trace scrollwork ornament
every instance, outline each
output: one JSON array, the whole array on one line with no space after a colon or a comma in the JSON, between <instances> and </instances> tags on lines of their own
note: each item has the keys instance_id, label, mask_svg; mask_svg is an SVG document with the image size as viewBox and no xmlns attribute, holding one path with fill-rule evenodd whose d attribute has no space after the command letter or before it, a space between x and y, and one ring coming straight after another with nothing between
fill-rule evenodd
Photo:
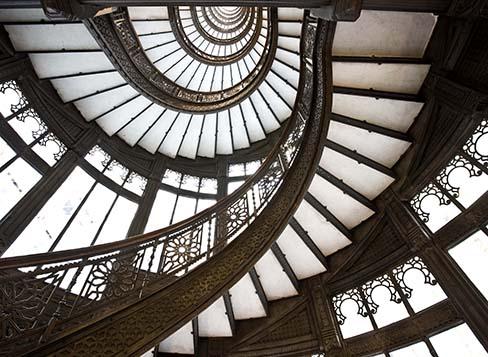
<instances>
[{"instance_id":1,"label":"scrollwork ornament","mask_svg":"<svg viewBox=\"0 0 488 357\"><path fill-rule=\"evenodd\" d=\"M57 288L61 281L63 276L62 272L52 272L50 273L44 273L22 279L8 280L4 280L0 282L0 301L2 302L0 311L1 333L1 340L9 339L20 335L42 323L47 318L43 315L53 293Z\"/></svg>"},{"instance_id":2,"label":"scrollwork ornament","mask_svg":"<svg viewBox=\"0 0 488 357\"><path fill-rule=\"evenodd\" d=\"M97 145L96 145L89 151L88 155L92 156L96 154L96 153L100 153L103 157L103 160L100 162L103 168L104 167L105 168L111 161L111 156L99 146Z\"/></svg>"},{"instance_id":3,"label":"scrollwork ornament","mask_svg":"<svg viewBox=\"0 0 488 357\"><path fill-rule=\"evenodd\" d=\"M48 128L46 124L42 121L38 114L34 109L30 108L24 111L23 111L16 116L15 119L23 123L25 123L26 119L30 118L32 119L37 123L38 127L34 130L32 131L32 135L33 139L37 139L48 130Z\"/></svg>"},{"instance_id":4,"label":"scrollwork ornament","mask_svg":"<svg viewBox=\"0 0 488 357\"><path fill-rule=\"evenodd\" d=\"M129 174L129 169L116 160L112 160L108 166L107 166L106 170L109 171L113 170L113 168L118 167L121 171L120 177L123 182Z\"/></svg>"},{"instance_id":5,"label":"scrollwork ornament","mask_svg":"<svg viewBox=\"0 0 488 357\"><path fill-rule=\"evenodd\" d=\"M248 221L250 217L249 213L248 200L246 195L240 199L230 206L227 210L225 216L220 220L225 226L227 236L229 237L233 236L236 232L240 230L244 224Z\"/></svg>"},{"instance_id":6,"label":"scrollwork ornament","mask_svg":"<svg viewBox=\"0 0 488 357\"><path fill-rule=\"evenodd\" d=\"M486 167L488 167L488 153L484 153L480 151L480 146L481 142L488 134L488 119L483 119L480 124L475 130L471 136L463 146L463 151L472 157Z\"/></svg>"},{"instance_id":7,"label":"scrollwork ornament","mask_svg":"<svg viewBox=\"0 0 488 357\"><path fill-rule=\"evenodd\" d=\"M258 184L258 188L259 196L261 200L267 200L272 194L275 190L277 186L280 182L284 172L278 160L276 160L270 167L270 168L264 177L260 180Z\"/></svg>"},{"instance_id":8,"label":"scrollwork ornament","mask_svg":"<svg viewBox=\"0 0 488 357\"><path fill-rule=\"evenodd\" d=\"M17 96L17 102L13 104L10 105L10 110L13 114L14 113L26 106L28 102L17 83L15 81L11 80L12 81L7 81L0 84L0 93L5 94L6 94L7 90L11 90L14 91Z\"/></svg>"},{"instance_id":9,"label":"scrollwork ornament","mask_svg":"<svg viewBox=\"0 0 488 357\"><path fill-rule=\"evenodd\" d=\"M437 284L437 281L433 275L422 260L417 256L415 256L403 264L393 269L392 272L394 277L407 298L411 298L413 289L406 284L405 279L405 274L410 270L414 269L419 271L423 274L424 278L424 283L428 284L433 286Z\"/></svg>"},{"instance_id":10,"label":"scrollwork ornament","mask_svg":"<svg viewBox=\"0 0 488 357\"><path fill-rule=\"evenodd\" d=\"M455 198L459 197L459 193L460 187L453 184L450 179L451 174L457 169L462 168L468 172L470 177L480 176L482 173L482 171L464 157L460 155L456 155L446 166L440 173L436 178L437 182L449 192Z\"/></svg>"},{"instance_id":11,"label":"scrollwork ornament","mask_svg":"<svg viewBox=\"0 0 488 357\"><path fill-rule=\"evenodd\" d=\"M367 282L363 284L361 288L364 294L366 301L370 308L371 313L375 314L380 306L374 300L372 295L374 290L379 287L383 287L387 289L390 295L390 301L400 304L402 300L400 295L396 289L393 282L388 275L385 274Z\"/></svg>"},{"instance_id":12,"label":"scrollwork ornament","mask_svg":"<svg viewBox=\"0 0 488 357\"><path fill-rule=\"evenodd\" d=\"M141 261L143 256L143 252L138 252L134 255L130 255L104 260L94 265L93 266L87 279L86 291L85 296L88 300L87 304L102 300L108 300L121 297L134 289L139 272L138 266Z\"/></svg>"},{"instance_id":13,"label":"scrollwork ornament","mask_svg":"<svg viewBox=\"0 0 488 357\"><path fill-rule=\"evenodd\" d=\"M135 171L131 171L128 178L127 177L126 183L132 183L134 179L138 178L137 179L140 183L139 187L143 193L147 184L147 178L140 175L136 172Z\"/></svg>"},{"instance_id":14,"label":"scrollwork ornament","mask_svg":"<svg viewBox=\"0 0 488 357\"><path fill-rule=\"evenodd\" d=\"M161 272L167 272L184 266L195 260L200 253L202 242L202 226L198 226L187 231L186 233L171 237L166 241L164 247L162 255L163 257L163 262Z\"/></svg>"},{"instance_id":15,"label":"scrollwork ornament","mask_svg":"<svg viewBox=\"0 0 488 357\"><path fill-rule=\"evenodd\" d=\"M410 205L414 211L419 217L423 222L428 222L429 220L430 213L423 210L422 203L424 199L430 196L434 196L438 198L440 205L449 205L451 202L447 196L433 183L430 183L416 195L410 200Z\"/></svg>"},{"instance_id":16,"label":"scrollwork ornament","mask_svg":"<svg viewBox=\"0 0 488 357\"><path fill-rule=\"evenodd\" d=\"M57 151L53 153L53 158L54 156L55 161L59 161L62 157L67 151L67 147L63 144L59 138L52 133L51 132L46 135L39 140L39 145L44 146L45 146L50 142L54 143L57 147Z\"/></svg>"},{"instance_id":17,"label":"scrollwork ornament","mask_svg":"<svg viewBox=\"0 0 488 357\"><path fill-rule=\"evenodd\" d=\"M337 320L340 325L343 325L346 319L346 317L342 312L341 308L343 303L348 300L354 301L357 306L357 314L358 314L364 317L368 317L368 312L366 308L365 304L358 289L359 288L353 288L343 293L336 295L332 298L332 301Z\"/></svg>"}]
</instances>

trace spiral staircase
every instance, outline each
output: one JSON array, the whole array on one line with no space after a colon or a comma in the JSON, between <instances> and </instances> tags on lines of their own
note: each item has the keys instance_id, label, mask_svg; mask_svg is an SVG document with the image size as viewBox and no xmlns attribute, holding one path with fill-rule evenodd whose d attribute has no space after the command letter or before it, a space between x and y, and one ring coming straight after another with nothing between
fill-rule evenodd
<instances>
[{"instance_id":1,"label":"spiral staircase","mask_svg":"<svg viewBox=\"0 0 488 357\"><path fill-rule=\"evenodd\" d=\"M74 106L88 124L97 125L110 137L118 137L129 146L176 160L211 159L251 151L274 136L276 144L268 150L256 172L223 195L215 205L175 224L117 242L55 252L32 251L26 257L8 251L0 260L3 289L20 289L20 284L38 292L35 305L27 297L17 312L34 323L4 331L0 351L5 354L77 356L92 354L95 345L98 355L155 355L159 352L192 355L200 337L225 338L235 336L241 320L269 318L271 301L300 295L302 280L328 271L329 257L351 244L361 244L355 229L378 212L375 199L399 178L397 164L414 144L409 131L425 104L419 93L431 66L424 54L436 25L436 16L429 12L363 10L356 22L328 22L298 8L182 6L116 8L112 13L78 21L48 18L41 9L4 9L0 17L16 53L27 55L39 79L52 85L64 106Z\"/></svg>"}]
</instances>

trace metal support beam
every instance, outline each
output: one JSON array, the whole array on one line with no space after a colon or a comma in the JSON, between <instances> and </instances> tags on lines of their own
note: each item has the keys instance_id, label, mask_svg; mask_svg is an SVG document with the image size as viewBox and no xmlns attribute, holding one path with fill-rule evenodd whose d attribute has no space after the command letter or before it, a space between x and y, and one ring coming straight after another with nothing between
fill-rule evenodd
<instances>
[{"instance_id":1,"label":"metal support beam","mask_svg":"<svg viewBox=\"0 0 488 357\"><path fill-rule=\"evenodd\" d=\"M292 228L299 236L305 244L320 262L327 270L327 258L320 250L308 234L308 233L299 223L293 216L288 223Z\"/></svg>"},{"instance_id":2,"label":"metal support beam","mask_svg":"<svg viewBox=\"0 0 488 357\"><path fill-rule=\"evenodd\" d=\"M231 298L229 291L225 291L223 294L224 303L225 305L226 313L232 333L233 336L237 335L236 334L236 324L232 305Z\"/></svg>"},{"instance_id":3,"label":"metal support beam","mask_svg":"<svg viewBox=\"0 0 488 357\"><path fill-rule=\"evenodd\" d=\"M375 212L377 212L377 208L374 203L357 191L353 189L349 186L342 181L344 180L339 179L330 173L326 170L319 166L316 170L317 174L326 180L331 183L346 194L362 204L363 205Z\"/></svg>"},{"instance_id":4,"label":"metal support beam","mask_svg":"<svg viewBox=\"0 0 488 357\"><path fill-rule=\"evenodd\" d=\"M361 63L389 64L431 64L428 60L422 58L408 57L388 57L366 56L332 56L332 61L335 62Z\"/></svg>"},{"instance_id":5,"label":"metal support beam","mask_svg":"<svg viewBox=\"0 0 488 357\"><path fill-rule=\"evenodd\" d=\"M212 0L208 1L198 0L186 1L188 0L168 0L163 3L169 6L186 6L190 5L199 6L268 6L289 7L318 8L328 6L336 6L337 1L329 0L306 0L299 3L291 0L223 0ZM419 12L447 13L451 4L451 0L362 0L362 4L358 1L360 4L360 9L367 10ZM94 5L102 8L120 6L160 6L162 1L156 0L80 0L78 4L85 5ZM0 3L0 8L41 8L41 0L2 0ZM346 10L348 2L340 2L345 5Z\"/></svg>"},{"instance_id":6,"label":"metal support beam","mask_svg":"<svg viewBox=\"0 0 488 357\"><path fill-rule=\"evenodd\" d=\"M334 227L350 240L352 240L352 235L348 228L338 219L324 206L313 196L308 192L305 196L305 201L308 203L323 216L326 220L334 225Z\"/></svg>"},{"instance_id":7,"label":"metal support beam","mask_svg":"<svg viewBox=\"0 0 488 357\"><path fill-rule=\"evenodd\" d=\"M194 350L194 355L197 356L199 355L199 333L198 320L198 316L196 316L192 321L192 331Z\"/></svg>"},{"instance_id":8,"label":"metal support beam","mask_svg":"<svg viewBox=\"0 0 488 357\"><path fill-rule=\"evenodd\" d=\"M325 352L326 356L331 357L348 357L349 354L345 346L339 326L335 317L335 313L331 297L325 286L318 275L306 280L306 288L305 292L308 297L309 303L308 302L310 316L312 323L313 329L319 343L321 351Z\"/></svg>"},{"instance_id":9,"label":"metal support beam","mask_svg":"<svg viewBox=\"0 0 488 357\"><path fill-rule=\"evenodd\" d=\"M307 0L299 3L289 0L260 0L256 1L248 0L212 0L208 1L196 0L189 1L181 0L167 0L164 5L226 6L274 6L295 7L314 8L322 6L332 5L336 1L326 0L319 1L315 0ZM444 12L448 10L450 4L450 0L398 0L394 1L388 0L362 0L362 8L372 10L397 11L434 12ZM80 0L81 4L97 5L102 6L154 6L161 5L161 1L157 0ZM21 2L35 2L35 0L18 0ZM6 2L16 2L11 0Z\"/></svg>"},{"instance_id":10,"label":"metal support beam","mask_svg":"<svg viewBox=\"0 0 488 357\"><path fill-rule=\"evenodd\" d=\"M328 21L346 21L351 22L355 21L359 18L361 11L361 0L332 0L331 4L322 6L317 9L311 9L311 15Z\"/></svg>"},{"instance_id":11,"label":"metal support beam","mask_svg":"<svg viewBox=\"0 0 488 357\"><path fill-rule=\"evenodd\" d=\"M330 118L334 121L338 122L359 128L372 132L387 136L404 141L411 142L413 141L411 137L404 133L377 125L369 123L365 121L362 121L338 114L332 113Z\"/></svg>"},{"instance_id":12,"label":"metal support beam","mask_svg":"<svg viewBox=\"0 0 488 357\"><path fill-rule=\"evenodd\" d=\"M265 294L264 289L259 279L259 275L258 275L256 270L253 266L249 272L249 274L254 285L256 294L257 294L264 309L266 316L269 316L269 308L267 299Z\"/></svg>"},{"instance_id":13,"label":"metal support beam","mask_svg":"<svg viewBox=\"0 0 488 357\"><path fill-rule=\"evenodd\" d=\"M342 154L356 161L361 164L367 165L367 166L395 179L397 178L397 175L389 168L371 159L370 159L354 150L351 150L345 147L330 140L326 140L325 147L329 148Z\"/></svg>"},{"instance_id":14,"label":"metal support beam","mask_svg":"<svg viewBox=\"0 0 488 357\"><path fill-rule=\"evenodd\" d=\"M272 251L282 267L284 271L297 291L299 291L299 284L298 279L295 274L293 270L287 260L285 255L282 251L281 249L275 241L271 247L271 251Z\"/></svg>"},{"instance_id":15,"label":"metal support beam","mask_svg":"<svg viewBox=\"0 0 488 357\"><path fill-rule=\"evenodd\" d=\"M333 92L339 94L346 94L351 95L371 97L379 99L388 99L406 101L422 103L425 102L417 95L413 94L399 93L393 92L381 91L370 89L364 89L352 88L348 87L334 86L333 88Z\"/></svg>"},{"instance_id":16,"label":"metal support beam","mask_svg":"<svg viewBox=\"0 0 488 357\"><path fill-rule=\"evenodd\" d=\"M149 217L157 193L161 186L161 179L166 169L166 161L159 159L154 161L154 165L151 172L151 176L149 177L143 194L141 198L141 202L138 207L135 215L129 228L128 233L129 237L134 235L143 233Z\"/></svg>"}]
</instances>

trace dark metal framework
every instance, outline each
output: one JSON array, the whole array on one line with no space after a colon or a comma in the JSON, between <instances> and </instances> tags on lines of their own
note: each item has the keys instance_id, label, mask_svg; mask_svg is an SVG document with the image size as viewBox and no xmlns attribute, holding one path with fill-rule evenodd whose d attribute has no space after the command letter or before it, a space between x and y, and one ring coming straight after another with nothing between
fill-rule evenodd
<instances>
[{"instance_id":1,"label":"dark metal framework","mask_svg":"<svg viewBox=\"0 0 488 357\"><path fill-rule=\"evenodd\" d=\"M404 160L410 163L408 173L411 181L406 180L403 187L391 189L373 203L325 170L318 168L316 173L373 211L382 213L376 218L379 234L368 234L367 239L392 238L376 246L356 245L330 259L324 258L304 229L292 217L290 224L324 266L331 270L318 279L312 279L305 284L299 283L278 245L270 241L269 245L297 290L311 298L311 307L304 311L316 318L310 327L319 346L331 356L354 356L382 352L386 354L401 345L423 339L433 356L438 356L428 336L465 321L488 350L488 341L486 336L487 302L466 275L449 257L447 249L479 229L486 233L488 199L486 193L468 208L456 200L460 189L452 184L449 177L456 168L464 168L473 176L487 174L486 155L475 148L478 139L487 133L486 92L480 100L465 101L473 108L461 107L457 101L450 107L469 124L453 127L458 135L450 140L445 151L440 152L426 144ZM201 249L204 230L211 236L212 224L218 237L223 231L230 236L256 218L261 204L270 202L285 176L293 173L293 159L285 165L276 148L260 170L235 193L220 204L221 212L204 223L197 220L211 211L176 226L178 233L170 229L159 232L159 236L140 236L138 249L130 249L132 243L124 243L97 250L96 260L91 250L79 250L68 256L55 255L37 257L37 261L8 260L1 268L18 277L32 290L53 293L47 298L58 303L56 310L46 303L36 314L44 317L28 316L20 330L48 326L41 336L45 340L60 330L57 319L67 313L65 307L97 305L99 301L110 301L130 291L136 291L147 297L162 287L148 288L148 282L155 281L154 274L163 275L165 284L172 282L174 272L185 271L199 259L199 252L208 257L222 249L216 246L202 253ZM16 151L16 156L1 167L0 171L19 158L24 159L43 175L34 192L43 194L36 201L28 202L32 195L20 201L13 215L1 223L1 232L4 243L21 230L20 220L28 222L36 212L25 208L40 207L77 165L83 167L89 174L139 205L129 235L142 233L157 191L162 188L180 194L203 198L223 198L228 182L240 180L248 176L244 169L244 175L227 178L227 166L220 164L216 175L218 186L215 193L200 193L203 177L187 178L196 182L197 192L183 190L185 180L182 174L173 186L160 181L169 166L160 159L149 166L144 193L139 196L112 182L83 159L101 139L99 131L87 129L74 141L63 144L40 122L32 143L27 145L6 123L10 120L22 120L27 116L40 119L21 94L19 104L12 107L16 112L0 121L0 132ZM416 315L408 302L411 291L403 279L409 269L421 270L427 284L440 284L450 298ZM386 287L391 295L391 300L406 307L410 317L393 325L379 329L374 318L377 305L372 297L373 290L379 286ZM343 340L336 324L345 321L340 307L346 298L357 302L359 313L371 320L374 332ZM430 232L424 223L429 219L429 213L421 209L422 200L429 195L435 195L443 206L451 202L461 213L436 232ZM402 168L390 169L332 141L322 142L325 146L373 168L393 178L403 178ZM407 141L419 140L415 130L407 135L330 113L330 119ZM447 10L445 3L432 1L419 7L417 3L391 5L365 0L362 7L389 10L406 8L419 11ZM160 261L154 271L149 268L143 278L134 273L134 265L141 269L145 255L152 262L160 246L175 253L176 259L168 263ZM305 199L351 240L363 231L351 232L311 195L303 192ZM239 331L238 324L234 319L227 284L207 294L207 302L192 310L194 316L212 298L223 294L229 320L233 331ZM57 142L60 149L54 155L57 162L52 168L32 149L35 144L45 143L44 139ZM336 87L334 92L417 101L420 97ZM97 296L93 302L74 292L83 267L92 266L92 280L86 278L89 293ZM267 314L270 310L256 270L250 267L250 276ZM305 124L296 116L284 132L283 139L295 131L304 136ZM60 283L69 269L76 271L66 291L51 288ZM436 78L437 101L447 102L444 79ZM45 267L49 263L81 258L82 262L63 268ZM380 254L388 243L392 250L385 261L371 263L373 254ZM437 154L436 160L426 160L430 168L420 175L417 171L424 171L419 163L432 152ZM108 285L111 278L129 278L129 284ZM36 266L33 273L20 273L14 267ZM94 276L105 278L102 289L95 289ZM13 82L3 81L2 90L10 89L19 90ZM298 88L301 100L310 95L310 88ZM463 8L455 8L460 2L454 2L450 9L464 16ZM77 352L88 353L92 345L86 342ZM105 169L119 163L109 155ZM209 10L207 18L219 19L220 14ZM13 329L3 330L4 337L12 338ZM124 183L129 179L133 170L127 167ZM193 332L198 331L198 319L193 319ZM200 343L194 335L195 351L200 350ZM130 352L140 352L144 346L136 345ZM311 351L318 345L311 344L302 350ZM74 340L64 339L58 346L63 346ZM239 268L243 271L250 266L241 262ZM448 137L449 129L444 127L440 132ZM338 320L330 317L333 306ZM157 337L170 335L168 328ZM442 117L438 110L428 115ZM392 239L396 235L401 236L400 243ZM126 335L119 328L117 338ZM393 235L387 229L390 225L395 228ZM301 141L292 143L297 151ZM370 59L382 64L386 59ZM90 330L100 340L106 338ZM190 250L178 254L181 247ZM188 222L196 223L189 231ZM190 240L192 244L182 243L182 239ZM293 109L303 110L300 103ZM29 325L36 318L36 326ZM191 294L182 296L191 300ZM114 149L107 145L107 152Z\"/></svg>"},{"instance_id":2,"label":"dark metal framework","mask_svg":"<svg viewBox=\"0 0 488 357\"><path fill-rule=\"evenodd\" d=\"M263 81L268 73L274 59L277 43L278 33L276 9L271 9L267 27L267 34L262 54L259 55L259 60L246 77L241 79L240 84L215 92L204 92L191 90L176 84L161 73L154 65L159 59L153 62L146 55L131 24L126 10L121 10L115 13L86 21L85 23L120 73L143 95L152 101L160 104L164 107L191 113L207 113L225 109L242 101L255 91ZM186 50L190 44L185 39L181 26L177 25L175 33L180 34L177 38ZM255 31L255 35L246 50L236 58L240 58L247 53L248 49L254 48L260 32ZM219 66L219 58L207 58L206 62L213 61ZM172 14L174 22L178 22L178 18ZM195 53L194 49L190 48L187 53ZM203 52L199 51L199 57L203 57Z\"/></svg>"},{"instance_id":3,"label":"dark metal framework","mask_svg":"<svg viewBox=\"0 0 488 357\"><path fill-rule=\"evenodd\" d=\"M267 158L253 178L231 195L223 199L215 206L168 230L141 236L135 240L128 240L113 244L78 249L71 252L77 256L85 254L86 258L77 263L59 266L55 263L67 259L66 252L53 252L46 255L37 262L29 278L23 273L16 278L25 279L31 293L39 287L41 291L50 290L51 294L36 311L47 319L39 317L34 325L27 323L25 331L28 335L42 331L43 340L52 334L55 321L59 332L60 315L66 302L71 305L69 315L77 315L85 320L87 309L96 314L104 303L114 304L114 298L132 292L139 297L146 294L140 289L150 290L151 281L159 285L163 276L171 281L173 276L179 272L186 272L201 259L209 259L222 249L222 233L225 233L225 239L230 240L245 227L252 228L254 223L262 219L267 204L284 198L280 195L275 194L278 189L285 190L281 184L288 174L294 172L293 165L304 165L304 160L294 160L296 155L307 151L300 148L305 143L300 138L312 129L307 126L308 111L312 111L311 115L317 126L323 119L323 114L310 104L312 96L306 95L304 100L296 105L294 117L289 122L280 143ZM310 90L310 85L304 87L304 81L315 81L309 68L301 84L305 91ZM73 274L64 292L58 291L64 285L63 280L73 268ZM108 283L120 278L129 284ZM317 139L323 138L323 131L315 131ZM52 266L47 270L42 268L51 259ZM87 267L90 272L85 278L82 273ZM249 207L249 193L255 198ZM50 313L56 313L56 319L47 317ZM6 336L16 339L20 336L9 335L8 330ZM311 52L305 52L303 56L312 57ZM324 38L322 33L319 43L323 45ZM213 244L212 231L217 235ZM10 258L11 263L15 264L16 258ZM249 243L250 239L237 239ZM316 36L314 32L309 31L310 36ZM106 279L102 277L105 273L109 274ZM190 228L190 222L194 222L194 227ZM313 43L313 37L306 40ZM45 289L41 288L38 284L45 285ZM281 157L286 153L286 161ZM323 65L319 61L318 68ZM311 141L306 145L314 145ZM315 152L308 149L309 154ZM162 248L160 253L158 246Z\"/></svg>"}]
</instances>

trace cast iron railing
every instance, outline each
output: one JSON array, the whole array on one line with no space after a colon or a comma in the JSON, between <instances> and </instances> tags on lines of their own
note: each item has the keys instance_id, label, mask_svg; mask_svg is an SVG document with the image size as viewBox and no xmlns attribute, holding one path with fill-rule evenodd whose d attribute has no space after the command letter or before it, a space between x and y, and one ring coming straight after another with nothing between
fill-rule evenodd
<instances>
[{"instance_id":1,"label":"cast iron railing","mask_svg":"<svg viewBox=\"0 0 488 357\"><path fill-rule=\"evenodd\" d=\"M311 104L316 80L313 73L315 42L317 24L306 17L302 28L300 85L293 112L279 142L270 153L258 171L237 190L206 210L179 223L166 228L113 243L71 250L0 259L0 294L2 302L0 354L29 349L48 340L52 334L59 332L59 321L70 320L72 325L99 318L117 306L127 305L173 282L199 265L207 261L247 229L264 210L282 184L285 177L294 170L297 163L295 157L301 148L310 114L314 109Z\"/></svg>"}]
</instances>

